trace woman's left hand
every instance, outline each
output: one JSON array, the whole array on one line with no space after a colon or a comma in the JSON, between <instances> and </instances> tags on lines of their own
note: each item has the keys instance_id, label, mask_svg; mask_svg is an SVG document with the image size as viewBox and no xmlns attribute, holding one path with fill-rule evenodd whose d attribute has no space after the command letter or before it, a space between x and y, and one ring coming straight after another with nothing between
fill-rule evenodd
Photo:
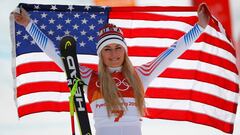
<instances>
[{"instance_id":1,"label":"woman's left hand","mask_svg":"<svg viewBox=\"0 0 240 135\"><path fill-rule=\"evenodd\" d=\"M203 4L200 4L197 12L198 14L198 23L201 27L205 28L208 24L211 16L211 14L206 4L205 3L201 3Z\"/></svg>"}]
</instances>

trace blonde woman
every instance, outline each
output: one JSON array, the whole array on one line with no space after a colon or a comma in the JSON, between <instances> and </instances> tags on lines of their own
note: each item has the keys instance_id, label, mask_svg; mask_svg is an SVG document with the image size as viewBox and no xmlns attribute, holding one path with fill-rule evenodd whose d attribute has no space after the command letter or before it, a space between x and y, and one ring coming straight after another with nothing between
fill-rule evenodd
<instances>
[{"instance_id":1,"label":"blonde woman","mask_svg":"<svg viewBox=\"0 0 240 135\"><path fill-rule=\"evenodd\" d=\"M100 30L99 40L97 46L97 52L99 59L98 72L84 66L80 66L81 75L83 80L88 86L86 93L92 109L95 122L96 135L141 135L141 116L145 114L144 94L150 82L155 78L161 74L168 65L190 47L193 42L200 36L204 29L208 24L210 17L209 11L206 5L203 4L199 6L198 13L198 21L192 29L161 54L152 61L139 67L134 68L127 54L128 50L127 45L124 39L121 29L112 24L108 24ZM60 68L64 70L64 67L58 50L50 39L45 35L39 29L28 16L25 10L21 9L22 13L13 13L17 23L25 27L26 29L41 49L51 58L56 62ZM46 42L41 42L41 40L48 41Z\"/></svg>"}]
</instances>

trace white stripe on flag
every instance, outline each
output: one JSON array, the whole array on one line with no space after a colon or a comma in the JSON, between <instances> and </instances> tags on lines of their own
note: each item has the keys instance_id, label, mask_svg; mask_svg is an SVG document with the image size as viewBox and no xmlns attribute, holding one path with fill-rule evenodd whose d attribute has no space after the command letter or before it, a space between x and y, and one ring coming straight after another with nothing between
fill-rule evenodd
<instances>
[{"instance_id":1,"label":"white stripe on flag","mask_svg":"<svg viewBox=\"0 0 240 135\"><path fill-rule=\"evenodd\" d=\"M55 81L62 82L66 82L66 75L62 72L53 72L49 71L47 72L33 72L20 75L16 78L16 83L17 83L16 85L17 87L24 84L34 82L48 81L52 81L57 82Z\"/></svg>"},{"instance_id":2,"label":"white stripe on flag","mask_svg":"<svg viewBox=\"0 0 240 135\"><path fill-rule=\"evenodd\" d=\"M57 92L36 92L38 93L33 93L24 95L17 98L17 102L19 106L21 106L29 104L38 102L51 101L63 102L64 101L69 101L68 96L69 98L70 93L68 92L65 93L61 92L63 93Z\"/></svg>"},{"instance_id":3,"label":"white stripe on flag","mask_svg":"<svg viewBox=\"0 0 240 135\"><path fill-rule=\"evenodd\" d=\"M183 17L196 16L197 14L197 12L146 12L149 13L157 15L165 15L175 17Z\"/></svg>"},{"instance_id":4,"label":"white stripe on flag","mask_svg":"<svg viewBox=\"0 0 240 135\"><path fill-rule=\"evenodd\" d=\"M162 28L166 29L167 28L169 29L178 30L185 33L186 32L191 28L194 27L184 22L176 21L158 21L140 20L134 20L130 21L126 19L109 19L109 22L114 24L120 27L125 28L135 29L136 28ZM207 26L204 31L206 33L212 36L222 40L230 44L231 44L224 34L217 31L213 28L211 26Z\"/></svg>"},{"instance_id":5,"label":"white stripe on flag","mask_svg":"<svg viewBox=\"0 0 240 135\"><path fill-rule=\"evenodd\" d=\"M149 107L153 108L179 110L190 110L193 112L201 113L202 114L206 114L217 119L230 123L234 123L234 118L235 114L209 105L198 102L196 102L188 100L180 100L166 99L146 98L146 106Z\"/></svg>"},{"instance_id":6,"label":"white stripe on flag","mask_svg":"<svg viewBox=\"0 0 240 135\"><path fill-rule=\"evenodd\" d=\"M55 62L49 58L45 53L41 52L36 52L34 53L29 53L20 55L16 57L16 67L22 64L33 62L42 62L40 61L44 62L48 62L50 61Z\"/></svg>"},{"instance_id":7,"label":"white stripe on flag","mask_svg":"<svg viewBox=\"0 0 240 135\"><path fill-rule=\"evenodd\" d=\"M194 60L190 60L178 59L176 61L169 65L169 68L173 68L186 69L193 69L191 70L201 71L206 73L213 74L217 76L219 76L235 83L239 83L238 77L239 76L231 71L225 69L221 67L207 63Z\"/></svg>"},{"instance_id":8,"label":"white stripe on flag","mask_svg":"<svg viewBox=\"0 0 240 135\"><path fill-rule=\"evenodd\" d=\"M69 100L70 93L68 92L35 92L37 93L32 93L24 95L21 96L17 98L17 102L19 107L22 106L27 105L32 103L41 102L53 101L58 102L68 102ZM85 98L85 101L88 102L88 100L89 99ZM86 98L86 95L85 96Z\"/></svg>"},{"instance_id":9,"label":"white stripe on flag","mask_svg":"<svg viewBox=\"0 0 240 135\"><path fill-rule=\"evenodd\" d=\"M189 79L182 79L164 78L160 78L162 77L154 79L150 84L149 87L160 88L171 88L179 90L183 90L187 89L188 90L192 90L205 93L208 94L213 95L219 98L235 103L239 102L238 101L237 96L238 98L238 94L234 92L230 91L218 86L213 84L195 80Z\"/></svg>"},{"instance_id":10,"label":"white stripe on flag","mask_svg":"<svg viewBox=\"0 0 240 135\"><path fill-rule=\"evenodd\" d=\"M130 21L126 19L109 19L109 22L114 24L118 26L118 27L125 28L135 29L136 28L165 28L163 29L170 28L168 29L178 30L184 32L184 33L192 27L192 26L184 22L176 21L157 21L141 20L134 20Z\"/></svg>"}]
</instances>

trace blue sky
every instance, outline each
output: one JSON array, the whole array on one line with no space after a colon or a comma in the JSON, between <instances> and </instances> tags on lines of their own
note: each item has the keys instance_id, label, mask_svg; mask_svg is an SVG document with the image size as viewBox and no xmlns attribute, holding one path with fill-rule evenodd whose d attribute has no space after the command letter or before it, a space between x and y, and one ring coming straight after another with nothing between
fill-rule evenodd
<instances>
[{"instance_id":1,"label":"blue sky","mask_svg":"<svg viewBox=\"0 0 240 135\"><path fill-rule=\"evenodd\" d=\"M1 20L0 31L0 43L1 41L0 49L0 64L1 68L0 73L1 77L0 78L0 97L0 135L7 135L45 135L54 134L63 135L70 134L69 113L47 113L37 114L25 117L19 120L17 116L17 112L14 100L13 83L11 69L11 43L9 27L10 27L9 20L9 15L12 10L21 2L27 3L50 3L46 0L36 0L33 2L33 0L17 1L1 0L0 9L1 9L0 16ZM151 120L145 119L143 123L143 134L155 134L157 133L165 135L174 135L178 134L191 135L201 135L205 134L210 135L224 135L224 134L212 128L205 126L196 124L192 124L189 122L179 122L163 120ZM240 17L240 12L235 10L231 12L233 12L235 20L233 23L235 27L235 36L236 38L238 34L240 29L239 21ZM70 0L66 1L62 0L58 0L55 4L91 4L91 2L84 0ZM237 117L238 121L236 123L237 127L234 135L240 135L240 120L239 115ZM240 0L230 0L235 8L240 9Z\"/></svg>"}]
</instances>

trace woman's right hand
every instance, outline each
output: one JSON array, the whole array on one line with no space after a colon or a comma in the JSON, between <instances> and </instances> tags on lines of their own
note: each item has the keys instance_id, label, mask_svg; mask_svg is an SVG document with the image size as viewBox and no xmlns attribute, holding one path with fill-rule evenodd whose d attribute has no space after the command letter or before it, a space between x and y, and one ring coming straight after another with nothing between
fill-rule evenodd
<instances>
[{"instance_id":1,"label":"woman's right hand","mask_svg":"<svg viewBox=\"0 0 240 135\"><path fill-rule=\"evenodd\" d=\"M13 14L15 20L17 24L21 25L25 27L30 23L30 18L27 12L27 11L22 8L20 8L20 13L14 12L10 13Z\"/></svg>"}]
</instances>

